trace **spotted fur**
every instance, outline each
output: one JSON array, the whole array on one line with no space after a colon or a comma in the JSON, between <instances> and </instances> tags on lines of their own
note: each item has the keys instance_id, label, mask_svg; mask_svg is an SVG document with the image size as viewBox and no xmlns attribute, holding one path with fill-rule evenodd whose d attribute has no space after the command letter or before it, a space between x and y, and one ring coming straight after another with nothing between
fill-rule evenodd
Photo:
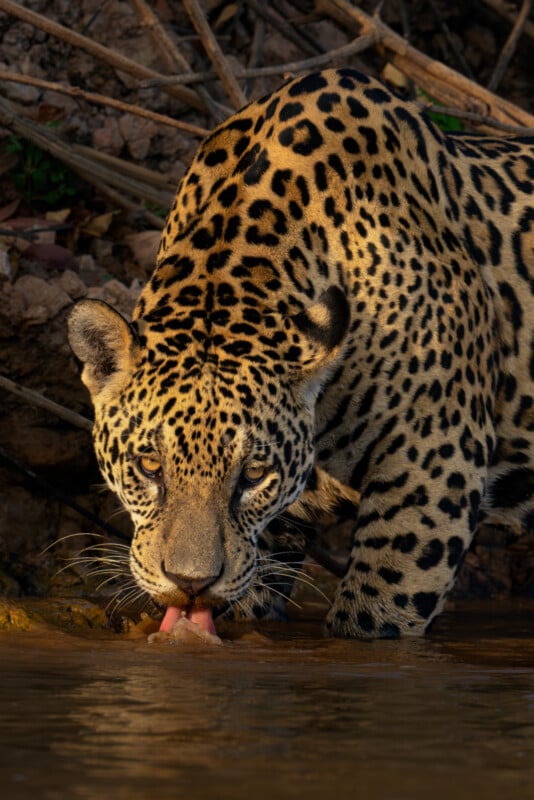
<instances>
[{"instance_id":1,"label":"spotted fur","mask_svg":"<svg viewBox=\"0 0 534 800\"><path fill-rule=\"evenodd\" d=\"M74 310L70 323L72 348L85 363L84 376L95 406L95 444L102 471L133 517L136 531L131 550L131 569L140 586L159 603L238 608L264 579L252 610L265 614L267 591L264 551L279 549L277 537L291 535L287 521L308 523L297 536L300 545L310 538L314 521L325 514L353 519L353 548L326 621L327 631L338 636L385 637L421 634L441 608L479 521L489 514L518 532L534 524L534 141L442 133L427 117L374 80L348 69L300 77L233 116L205 140L181 183L161 241L157 265L138 302L131 326L101 302L84 300Z\"/></svg>"}]
</instances>

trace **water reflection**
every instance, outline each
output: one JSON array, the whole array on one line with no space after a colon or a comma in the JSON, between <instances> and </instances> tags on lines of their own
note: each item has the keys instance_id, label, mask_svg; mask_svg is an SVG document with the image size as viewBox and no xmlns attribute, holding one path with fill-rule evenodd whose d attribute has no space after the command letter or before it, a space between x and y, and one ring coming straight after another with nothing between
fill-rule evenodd
<instances>
[{"instance_id":1,"label":"water reflection","mask_svg":"<svg viewBox=\"0 0 534 800\"><path fill-rule=\"evenodd\" d=\"M244 798L360 797L399 800L421 798L523 798L532 797L534 782L534 642L522 632L452 637L446 629L427 642L373 643L326 641L301 635L293 640L250 644L235 642L214 650L189 651L115 639L85 640L63 634L1 636L0 779L5 800L84 798L194 798L240 800Z\"/></svg>"}]
</instances>

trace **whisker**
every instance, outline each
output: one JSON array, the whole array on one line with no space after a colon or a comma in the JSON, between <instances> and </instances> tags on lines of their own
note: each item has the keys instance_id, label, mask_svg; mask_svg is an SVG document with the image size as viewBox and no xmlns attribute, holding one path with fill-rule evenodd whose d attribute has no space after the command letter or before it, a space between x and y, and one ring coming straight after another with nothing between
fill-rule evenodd
<instances>
[{"instance_id":1,"label":"whisker","mask_svg":"<svg viewBox=\"0 0 534 800\"><path fill-rule=\"evenodd\" d=\"M127 592L120 598L119 593L115 596L115 604L113 608L109 613L111 617L123 606L127 603L133 603L145 597L145 601L143 606L143 610L147 606L149 598L146 598L146 594L136 583L131 587L125 587L123 591ZM111 600L106 609L108 609L112 601Z\"/></svg>"},{"instance_id":2,"label":"whisker","mask_svg":"<svg viewBox=\"0 0 534 800\"><path fill-rule=\"evenodd\" d=\"M126 508L122 507L119 507L113 511L108 515L107 520L109 522L122 515L128 515L129 513Z\"/></svg>"},{"instance_id":3,"label":"whisker","mask_svg":"<svg viewBox=\"0 0 534 800\"><path fill-rule=\"evenodd\" d=\"M117 577L124 577L121 575L117 576L116 574L112 574L111 576L101 581L96 587L96 591L100 591L103 587L107 585L113 581L117 579Z\"/></svg>"},{"instance_id":4,"label":"whisker","mask_svg":"<svg viewBox=\"0 0 534 800\"><path fill-rule=\"evenodd\" d=\"M83 532L78 532L67 534L55 540L46 546L39 554L41 556L43 555L56 546L69 539L76 537L82 537L93 536L103 538L105 538L103 534L99 534L91 532L85 532L81 531Z\"/></svg>"},{"instance_id":5,"label":"whisker","mask_svg":"<svg viewBox=\"0 0 534 800\"><path fill-rule=\"evenodd\" d=\"M89 552L93 550L99 550L103 552L107 550L122 550L128 552L131 550L130 546L117 542L110 542L106 543L96 543L85 547L79 552Z\"/></svg>"},{"instance_id":6,"label":"whisker","mask_svg":"<svg viewBox=\"0 0 534 800\"><path fill-rule=\"evenodd\" d=\"M302 610L302 606L290 597L289 597L282 592L276 589L268 584L264 584L261 580L257 585L281 597L289 603L290 603L300 610Z\"/></svg>"},{"instance_id":7,"label":"whisker","mask_svg":"<svg viewBox=\"0 0 534 800\"><path fill-rule=\"evenodd\" d=\"M293 577L295 581L303 585L307 586L321 596L328 602L330 603L331 599L314 583L312 579L307 579L307 577L297 576L287 576L289 577ZM283 574L279 574L275 572L271 572L261 576L264 577L283 577Z\"/></svg>"},{"instance_id":8,"label":"whisker","mask_svg":"<svg viewBox=\"0 0 534 800\"><path fill-rule=\"evenodd\" d=\"M95 566L91 569L87 571L86 575L89 576L109 574L113 573L117 575L128 575L129 571L123 568L128 565L117 563L103 563Z\"/></svg>"}]
</instances>

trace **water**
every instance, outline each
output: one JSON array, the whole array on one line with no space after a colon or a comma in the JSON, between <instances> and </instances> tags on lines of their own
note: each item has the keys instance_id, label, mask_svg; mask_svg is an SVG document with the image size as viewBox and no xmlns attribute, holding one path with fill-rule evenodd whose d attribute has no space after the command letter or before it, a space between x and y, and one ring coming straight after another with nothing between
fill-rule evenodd
<instances>
[{"instance_id":1,"label":"water","mask_svg":"<svg viewBox=\"0 0 534 800\"><path fill-rule=\"evenodd\" d=\"M313 623L299 622L268 630L271 639L237 640L215 648L188 649L95 633L83 636L54 631L0 635L0 794L3 800L85 798L127 800L162 798L241 800L245 798L364 798L368 800L475 800L510 800L534 797L534 609L512 610L498 618L489 607L444 615L428 640L372 643L323 640Z\"/></svg>"}]
</instances>

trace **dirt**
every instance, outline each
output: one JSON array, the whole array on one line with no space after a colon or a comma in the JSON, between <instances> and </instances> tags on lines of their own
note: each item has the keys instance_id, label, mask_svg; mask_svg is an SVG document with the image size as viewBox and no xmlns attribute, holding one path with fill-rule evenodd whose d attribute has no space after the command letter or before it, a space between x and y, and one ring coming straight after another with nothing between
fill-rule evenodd
<instances>
[{"instance_id":1,"label":"dirt","mask_svg":"<svg viewBox=\"0 0 534 800\"><path fill-rule=\"evenodd\" d=\"M165 209L150 205L151 217L126 209L56 163L44 160L19 138L0 128L0 373L89 418L92 410L66 339L65 320L75 300L88 296L106 300L128 315L153 263ZM131 528L116 499L102 489L88 433L3 391L0 416L0 592L10 598L66 594L109 597L114 588L98 590L88 575L90 568L86 561L64 569L67 559L94 541L89 534L103 531L64 501L73 501L128 535ZM125 112L93 105L53 92L0 79L0 92L23 117L46 125L67 143L83 145L150 170L170 186L177 183L197 147L200 138ZM139 105L207 129L214 127L214 115L188 107L157 87L140 89L137 80L84 52L12 16L0 12L0 69L65 83ZM483 2L457 2L388 2L382 10L383 20L425 52L487 85L511 25ZM220 3L209 0L200 4L210 12L211 25L230 63L248 65L251 59L251 42L263 40L259 62L263 66L296 60L346 44L348 35L331 21L319 18L308 0L263 4L295 24L301 43L288 41L285 30L263 23L246 2ZM171 66L139 19L133 2L89 0L73 3L62 0L29 0L23 5L165 74ZM461 596L505 596L513 591L534 594L532 536L510 547L505 532L491 530L471 549L455 590ZM181 2L159 0L151 5L194 71L211 68ZM524 33L497 93L528 110L534 111L532 39ZM250 99L264 94L282 81L283 75L249 80L243 88ZM380 76L385 63L374 50L347 63ZM231 105L219 82L205 84L219 109ZM358 4L371 13L375 3Z\"/></svg>"}]
</instances>

